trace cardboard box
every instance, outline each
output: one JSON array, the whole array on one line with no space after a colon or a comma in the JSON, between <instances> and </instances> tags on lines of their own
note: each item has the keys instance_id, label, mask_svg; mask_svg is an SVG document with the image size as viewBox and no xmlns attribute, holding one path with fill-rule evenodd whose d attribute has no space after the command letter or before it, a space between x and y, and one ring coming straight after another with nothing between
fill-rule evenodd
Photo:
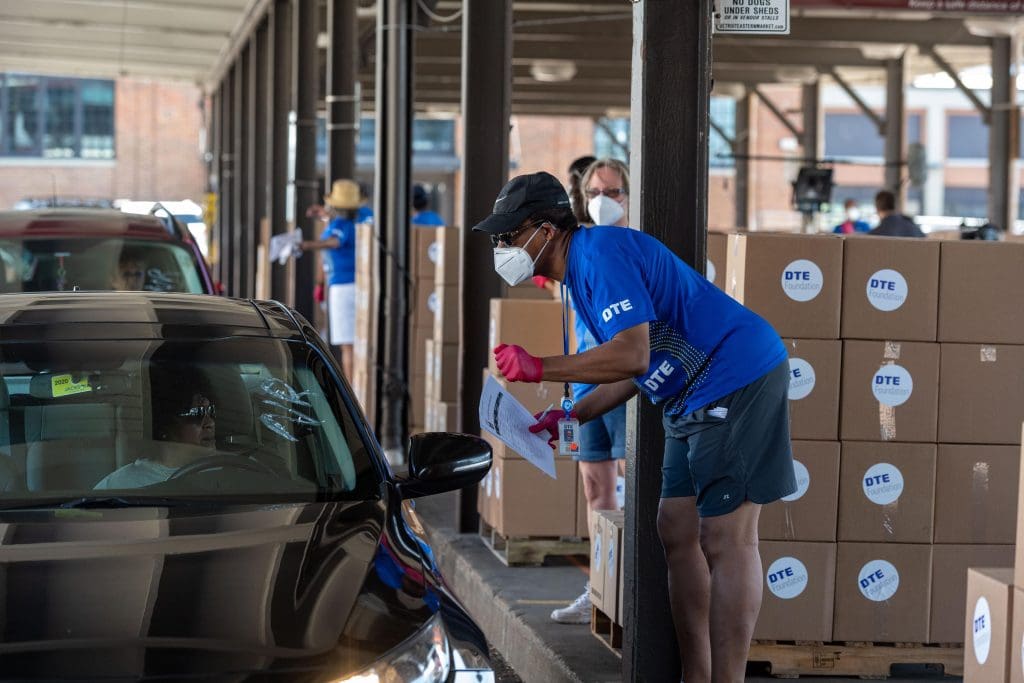
<instances>
[{"instance_id":1,"label":"cardboard box","mask_svg":"<svg viewBox=\"0 0 1024 683\"><path fill-rule=\"evenodd\" d=\"M890 238L862 237L846 238L844 252L842 334L843 339L885 339L915 341L935 341L937 328L939 264L939 243L909 238Z\"/></svg>"},{"instance_id":2,"label":"cardboard box","mask_svg":"<svg viewBox=\"0 0 1024 683\"><path fill-rule=\"evenodd\" d=\"M838 541L918 543L932 543L935 505L936 446L932 444L853 442L842 442L838 529Z\"/></svg>"},{"instance_id":3,"label":"cardboard box","mask_svg":"<svg viewBox=\"0 0 1024 683\"><path fill-rule=\"evenodd\" d=\"M409 351L409 372L411 377L425 375L427 370L426 353L426 347L427 341L432 339L432 329L416 328L411 331Z\"/></svg>"},{"instance_id":4,"label":"cardboard box","mask_svg":"<svg viewBox=\"0 0 1024 683\"><path fill-rule=\"evenodd\" d=\"M510 382L499 376L494 376L496 380L503 389L509 393L529 411L533 414L549 409L560 409L561 402L564 392L564 384L555 382L528 383L522 382Z\"/></svg>"},{"instance_id":5,"label":"cardboard box","mask_svg":"<svg viewBox=\"0 0 1024 683\"><path fill-rule=\"evenodd\" d=\"M428 257L435 265L435 285L440 286L458 285L460 281L460 250L461 232L458 228L448 227L437 227L435 231L435 239L428 249Z\"/></svg>"},{"instance_id":6,"label":"cardboard box","mask_svg":"<svg viewBox=\"0 0 1024 683\"><path fill-rule=\"evenodd\" d=\"M424 340L424 348L425 366L426 370L424 378L424 393L428 400L437 400L437 392L435 375L434 371L435 365L435 356L437 345L432 338Z\"/></svg>"},{"instance_id":7,"label":"cardboard box","mask_svg":"<svg viewBox=\"0 0 1024 683\"><path fill-rule=\"evenodd\" d=\"M459 406L457 403L442 402L434 402L434 417L433 430L444 432L458 432L460 423Z\"/></svg>"},{"instance_id":8,"label":"cardboard box","mask_svg":"<svg viewBox=\"0 0 1024 683\"><path fill-rule=\"evenodd\" d=\"M840 415L840 439L845 440L935 442L937 430L939 345L932 343L865 341L846 341L843 345Z\"/></svg>"},{"instance_id":9,"label":"cardboard box","mask_svg":"<svg viewBox=\"0 0 1024 683\"><path fill-rule=\"evenodd\" d=\"M967 576L967 597L962 635L965 644L964 683L1005 683L1010 681L1011 657L1020 654L1011 646L1014 606L1013 571L1001 568L969 568Z\"/></svg>"},{"instance_id":10,"label":"cardboard box","mask_svg":"<svg viewBox=\"0 0 1024 683\"><path fill-rule=\"evenodd\" d=\"M832 641L836 569L836 545L832 543L803 543L766 541L759 544L765 584L760 614L754 632L754 639Z\"/></svg>"},{"instance_id":11,"label":"cardboard box","mask_svg":"<svg viewBox=\"0 0 1024 683\"><path fill-rule=\"evenodd\" d=\"M604 591L604 566L606 555L604 543L606 522L605 517L606 511L594 511L594 530L590 545L590 566L589 570L590 582L590 596L592 605L599 610L607 614Z\"/></svg>"},{"instance_id":12,"label":"cardboard box","mask_svg":"<svg viewBox=\"0 0 1024 683\"><path fill-rule=\"evenodd\" d=\"M705 277L721 290L725 291L726 267L728 248L728 234L724 233L707 233Z\"/></svg>"},{"instance_id":13,"label":"cardboard box","mask_svg":"<svg viewBox=\"0 0 1024 683\"><path fill-rule=\"evenodd\" d=\"M602 526L603 539L602 543L605 556L602 575L603 587L604 613L614 622L619 622L618 602L619 598L618 593L619 577L618 570L621 563L621 551L624 522L624 513L620 511L606 511Z\"/></svg>"},{"instance_id":14,"label":"cardboard box","mask_svg":"<svg viewBox=\"0 0 1024 683\"><path fill-rule=\"evenodd\" d=\"M1015 529L1020 461L1020 448L1015 446L959 445L940 444L937 451L935 528L934 543L1014 544L1015 540Z\"/></svg>"},{"instance_id":15,"label":"cardboard box","mask_svg":"<svg viewBox=\"0 0 1024 683\"><path fill-rule=\"evenodd\" d=\"M813 441L793 441L794 464L797 475L798 491L792 495L762 507L759 522L759 537L766 540L807 541L835 542L836 538L837 522L837 502L839 494L840 446L839 442Z\"/></svg>"},{"instance_id":16,"label":"cardboard box","mask_svg":"<svg viewBox=\"0 0 1024 683\"><path fill-rule=\"evenodd\" d=\"M907 642L927 642L929 627L931 583L931 546L914 544L838 543L834 630L832 639L842 641Z\"/></svg>"},{"instance_id":17,"label":"cardboard box","mask_svg":"<svg viewBox=\"0 0 1024 683\"><path fill-rule=\"evenodd\" d=\"M497 521L496 517L497 511L494 494L494 484L498 471L494 464L503 445L497 438L482 429L479 436L491 446L492 452L492 464L487 474L481 481L478 491L478 511L483 521L493 528L497 528Z\"/></svg>"},{"instance_id":18,"label":"cardboard box","mask_svg":"<svg viewBox=\"0 0 1024 683\"><path fill-rule=\"evenodd\" d=\"M436 237L435 228L416 228L411 231L410 247L413 251L413 258L410 259L412 268L412 278L423 282L424 286L432 288L435 277L435 260L430 258L431 249Z\"/></svg>"},{"instance_id":19,"label":"cardboard box","mask_svg":"<svg viewBox=\"0 0 1024 683\"><path fill-rule=\"evenodd\" d=\"M1024 290L1024 243L1008 243L977 241L942 242L941 249L941 279L939 289L938 340L946 342L976 342L1014 344L1024 344L1024 318L1020 314L1019 302L1015 294Z\"/></svg>"},{"instance_id":20,"label":"cardboard box","mask_svg":"<svg viewBox=\"0 0 1024 683\"><path fill-rule=\"evenodd\" d=\"M542 357L563 355L562 304L549 298L546 300L492 299L490 311L489 348L493 349L500 343L520 345L534 356ZM493 354L490 353L489 368L493 375L498 376Z\"/></svg>"},{"instance_id":21,"label":"cardboard box","mask_svg":"<svg viewBox=\"0 0 1024 683\"><path fill-rule=\"evenodd\" d=\"M432 347L432 364L428 369L428 374L433 376L427 381L432 390L431 397L438 401L456 403L459 399L458 365L460 357L460 347L456 344L439 344L435 341Z\"/></svg>"},{"instance_id":22,"label":"cardboard box","mask_svg":"<svg viewBox=\"0 0 1024 683\"><path fill-rule=\"evenodd\" d=\"M515 536L534 537L573 537L575 530L575 462L568 458L555 458L557 479L550 478L529 462L511 452L503 446L504 453L494 459L492 469L495 473L494 485L495 527L502 536L509 537Z\"/></svg>"},{"instance_id":23,"label":"cardboard box","mask_svg":"<svg viewBox=\"0 0 1024 683\"><path fill-rule=\"evenodd\" d=\"M433 297L430 301L430 307L433 314L433 334L435 341L454 344L459 344L460 317L459 313L460 309L459 289L458 285L446 285L435 289Z\"/></svg>"},{"instance_id":24,"label":"cardboard box","mask_svg":"<svg viewBox=\"0 0 1024 683\"><path fill-rule=\"evenodd\" d=\"M932 589L929 642L936 643L961 643L964 636L965 606L968 569L973 566L996 567L1012 569L1014 551L1012 546L990 545L934 545L932 553Z\"/></svg>"},{"instance_id":25,"label":"cardboard box","mask_svg":"<svg viewBox=\"0 0 1024 683\"><path fill-rule=\"evenodd\" d=\"M838 339L840 322L843 243L841 239L827 235L765 234L728 235L725 291L769 322L781 336L814 339Z\"/></svg>"},{"instance_id":26,"label":"cardboard box","mask_svg":"<svg viewBox=\"0 0 1024 683\"><path fill-rule=\"evenodd\" d=\"M410 326L414 330L426 329L433 333L436 303L436 294L432 281L424 280L413 280L410 284L409 296L414 305Z\"/></svg>"},{"instance_id":27,"label":"cardboard box","mask_svg":"<svg viewBox=\"0 0 1024 683\"><path fill-rule=\"evenodd\" d=\"M1009 646L1010 652L1010 676L1008 680L1016 683L1024 680L1024 590L1016 585L1013 590L1012 607L1012 633Z\"/></svg>"},{"instance_id":28,"label":"cardboard box","mask_svg":"<svg viewBox=\"0 0 1024 683\"><path fill-rule=\"evenodd\" d=\"M835 340L808 340L786 339L785 342L789 356L790 376L789 398L791 437L795 439L822 440L835 440L838 435L842 342Z\"/></svg>"},{"instance_id":29,"label":"cardboard box","mask_svg":"<svg viewBox=\"0 0 1024 683\"><path fill-rule=\"evenodd\" d=\"M941 344L938 438L941 442L960 443L1020 444L1020 426L1024 418L1024 346L964 344Z\"/></svg>"},{"instance_id":30,"label":"cardboard box","mask_svg":"<svg viewBox=\"0 0 1024 683\"><path fill-rule=\"evenodd\" d=\"M410 393L409 412L409 424L420 425L426 425L426 404L425 381L425 375L420 375L411 377L409 392Z\"/></svg>"},{"instance_id":31,"label":"cardboard box","mask_svg":"<svg viewBox=\"0 0 1024 683\"><path fill-rule=\"evenodd\" d=\"M514 287L510 287L504 283L501 284L503 299L523 299L530 300L551 301L553 297L552 293L548 290L543 288L539 288L531 281L529 280Z\"/></svg>"}]
</instances>

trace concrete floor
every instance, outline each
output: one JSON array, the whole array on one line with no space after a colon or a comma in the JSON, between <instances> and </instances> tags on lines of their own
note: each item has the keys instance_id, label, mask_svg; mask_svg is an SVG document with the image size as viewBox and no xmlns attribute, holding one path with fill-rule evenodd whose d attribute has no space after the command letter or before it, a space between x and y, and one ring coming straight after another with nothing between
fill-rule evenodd
<instances>
[{"instance_id":1,"label":"concrete floor","mask_svg":"<svg viewBox=\"0 0 1024 683\"><path fill-rule=\"evenodd\" d=\"M434 550L445 579L484 631L500 658L495 663L500 683L609 683L622 681L621 660L594 636L587 625L563 625L552 622L549 616L552 609L567 604L579 595L587 579L586 557L541 567L507 567L499 561L475 534L459 534L454 529L455 494L445 494L417 500L416 510L429 532ZM928 682L961 680L918 669L895 670L891 680ZM808 677L814 683L846 682L859 679ZM765 675L750 675L746 680L764 682L779 680Z\"/></svg>"}]
</instances>

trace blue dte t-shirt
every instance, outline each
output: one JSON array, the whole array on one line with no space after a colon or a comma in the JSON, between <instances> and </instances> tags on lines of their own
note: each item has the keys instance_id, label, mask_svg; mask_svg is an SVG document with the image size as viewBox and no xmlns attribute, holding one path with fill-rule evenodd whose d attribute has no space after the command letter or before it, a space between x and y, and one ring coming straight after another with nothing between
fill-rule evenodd
<instances>
[{"instance_id":1,"label":"blue dte t-shirt","mask_svg":"<svg viewBox=\"0 0 1024 683\"><path fill-rule=\"evenodd\" d=\"M424 210L414 214L411 219L411 224L421 227L438 227L445 226L445 220L438 214L431 210Z\"/></svg>"},{"instance_id":2,"label":"blue dte t-shirt","mask_svg":"<svg viewBox=\"0 0 1024 683\"><path fill-rule=\"evenodd\" d=\"M650 323L650 364L647 371L633 380L654 404L663 404L666 415L687 414L737 390L766 374L786 358L785 348L777 333L767 322L735 301L683 262L657 239L636 230L613 227L595 227L574 232L569 250L566 279L578 316L600 344L606 342L622 331L644 323Z\"/></svg>"},{"instance_id":3,"label":"blue dte t-shirt","mask_svg":"<svg viewBox=\"0 0 1024 683\"><path fill-rule=\"evenodd\" d=\"M329 285L346 284L355 283L355 223L351 220L340 217L333 218L319 239L324 240L336 237L339 241L339 247L324 250L325 257L324 263Z\"/></svg>"},{"instance_id":4,"label":"blue dte t-shirt","mask_svg":"<svg viewBox=\"0 0 1024 683\"><path fill-rule=\"evenodd\" d=\"M583 322L579 314L577 313L574 321L574 325L577 342L576 353L583 353L599 345L593 335ZM578 383L573 383L573 398L577 401L594 389L597 385Z\"/></svg>"}]
</instances>

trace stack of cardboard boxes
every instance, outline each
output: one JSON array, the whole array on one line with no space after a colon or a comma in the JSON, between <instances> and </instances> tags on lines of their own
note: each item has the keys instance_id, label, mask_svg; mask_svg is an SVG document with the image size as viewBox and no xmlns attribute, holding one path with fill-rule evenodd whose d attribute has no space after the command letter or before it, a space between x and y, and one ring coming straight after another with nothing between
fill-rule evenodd
<instances>
[{"instance_id":1,"label":"stack of cardboard boxes","mask_svg":"<svg viewBox=\"0 0 1024 683\"><path fill-rule=\"evenodd\" d=\"M414 404L418 404L421 409L412 428L413 433L421 431L458 431L458 403L460 298L459 275L460 234L457 228L443 227L431 228L421 227L413 229L417 236L418 271L417 276L419 296L423 301L423 319L417 323L417 333L410 347L411 360L424 370L423 376L414 377L410 385Z\"/></svg>"},{"instance_id":2,"label":"stack of cardboard boxes","mask_svg":"<svg viewBox=\"0 0 1024 683\"><path fill-rule=\"evenodd\" d=\"M377 374L370 351L377 346L378 327L379 267L379 252L374 223L370 221L356 224L356 263L355 332L353 352L353 377L349 378L356 397L370 423L374 423L377 385Z\"/></svg>"},{"instance_id":3,"label":"stack of cardboard boxes","mask_svg":"<svg viewBox=\"0 0 1024 683\"><path fill-rule=\"evenodd\" d=\"M767 590L755 636L759 639L941 643L961 642L967 565L1010 566L1013 554L1012 513L1017 493L1019 427L1024 409L1024 322L1013 316L1009 294L1024 286L1023 246L879 238L750 234L728 236L724 290L773 323L789 350L791 424L799 490L791 497L763 509L760 529Z\"/></svg>"},{"instance_id":4,"label":"stack of cardboard boxes","mask_svg":"<svg viewBox=\"0 0 1024 683\"><path fill-rule=\"evenodd\" d=\"M590 593L592 605L606 615L612 623L620 624L623 616L622 604L623 600L623 560L622 555L624 524L624 511L595 511L595 532L591 541L590 580Z\"/></svg>"}]
</instances>

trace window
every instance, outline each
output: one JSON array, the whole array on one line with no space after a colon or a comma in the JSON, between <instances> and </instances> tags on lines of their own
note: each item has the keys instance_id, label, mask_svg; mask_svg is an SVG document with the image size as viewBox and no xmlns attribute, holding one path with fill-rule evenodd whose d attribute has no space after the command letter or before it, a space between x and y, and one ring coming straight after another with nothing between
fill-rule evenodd
<instances>
[{"instance_id":1,"label":"window","mask_svg":"<svg viewBox=\"0 0 1024 683\"><path fill-rule=\"evenodd\" d=\"M978 114L953 114L948 116L947 127L947 155L949 159L988 159L988 152L989 130Z\"/></svg>"},{"instance_id":2,"label":"window","mask_svg":"<svg viewBox=\"0 0 1024 683\"><path fill-rule=\"evenodd\" d=\"M881 159L884 155L885 140L872 120L862 113L825 113L825 157L868 157ZM907 114L906 143L922 142L921 133L922 115L918 113Z\"/></svg>"},{"instance_id":3,"label":"window","mask_svg":"<svg viewBox=\"0 0 1024 683\"><path fill-rule=\"evenodd\" d=\"M594 143L594 155L599 158L614 158L624 160L628 159L627 151L630 143L630 122L628 118L601 118L599 121L600 125L595 126Z\"/></svg>"},{"instance_id":4,"label":"window","mask_svg":"<svg viewBox=\"0 0 1024 683\"><path fill-rule=\"evenodd\" d=\"M0 156L37 157L52 159L114 159L113 113L114 87L113 81L78 79L11 74L0 74Z\"/></svg>"},{"instance_id":5,"label":"window","mask_svg":"<svg viewBox=\"0 0 1024 683\"><path fill-rule=\"evenodd\" d=\"M438 155L449 156L455 154L455 122L451 119L415 119L413 123L413 138L412 143L414 156L427 155ZM363 155L374 155L376 122L375 118L363 118L360 123L358 135L357 153Z\"/></svg>"},{"instance_id":6,"label":"window","mask_svg":"<svg viewBox=\"0 0 1024 683\"><path fill-rule=\"evenodd\" d=\"M952 187L946 187L944 195L944 214L948 216L985 218L988 214L988 194L986 188Z\"/></svg>"}]
</instances>

